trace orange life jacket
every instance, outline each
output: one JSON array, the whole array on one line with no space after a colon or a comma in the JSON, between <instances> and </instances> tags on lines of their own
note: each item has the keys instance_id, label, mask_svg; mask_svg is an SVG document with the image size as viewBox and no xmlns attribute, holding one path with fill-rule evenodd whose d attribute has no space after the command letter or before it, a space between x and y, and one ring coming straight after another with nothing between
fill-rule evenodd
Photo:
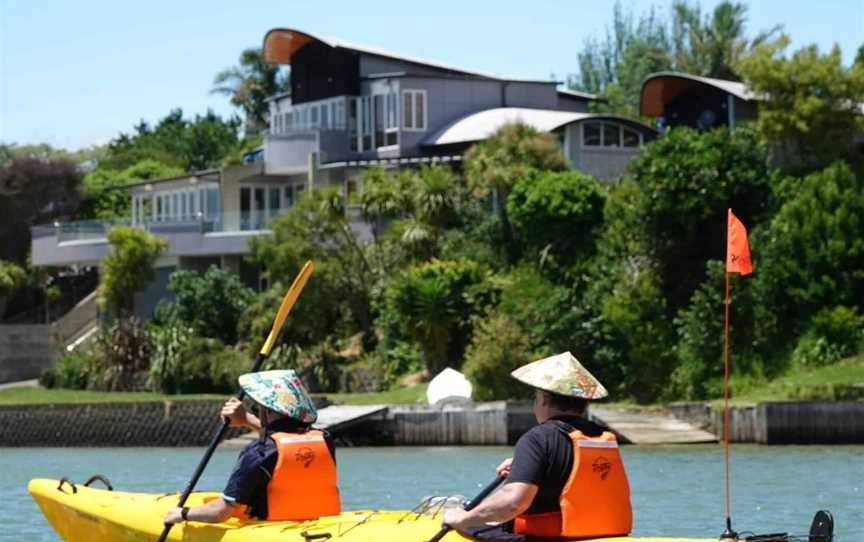
<instances>
[{"instance_id":1,"label":"orange life jacket","mask_svg":"<svg viewBox=\"0 0 864 542\"><path fill-rule=\"evenodd\" d=\"M587 437L577 429L568 434L573 444L573 468L560 496L560 512L543 513L519 516L514 520L514 533L545 537L587 538L628 535L632 527L632 513L628 480L614 434L607 432L598 437Z\"/></svg>"},{"instance_id":2,"label":"orange life jacket","mask_svg":"<svg viewBox=\"0 0 864 542\"><path fill-rule=\"evenodd\" d=\"M304 433L275 433L270 436L276 444L278 452L277 462L271 479L267 486L268 520L307 520L340 513L340 499L337 484L337 472L335 462L328 448L322 432L318 430L310 430Z\"/></svg>"}]
</instances>

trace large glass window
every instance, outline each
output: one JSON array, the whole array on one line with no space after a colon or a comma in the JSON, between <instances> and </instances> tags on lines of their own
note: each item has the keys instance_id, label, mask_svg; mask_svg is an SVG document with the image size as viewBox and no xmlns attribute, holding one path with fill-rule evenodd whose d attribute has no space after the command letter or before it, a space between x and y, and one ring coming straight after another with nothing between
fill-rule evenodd
<instances>
[{"instance_id":1,"label":"large glass window","mask_svg":"<svg viewBox=\"0 0 864 542\"><path fill-rule=\"evenodd\" d=\"M612 147L616 147L620 146L620 126L616 124L604 123L603 126L603 146Z\"/></svg>"},{"instance_id":2,"label":"large glass window","mask_svg":"<svg viewBox=\"0 0 864 542\"><path fill-rule=\"evenodd\" d=\"M378 94L373 96L375 130L375 147L381 147L385 146L385 116L384 103L385 95Z\"/></svg>"},{"instance_id":3,"label":"large glass window","mask_svg":"<svg viewBox=\"0 0 864 542\"><path fill-rule=\"evenodd\" d=\"M582 124L583 146L626 147L636 147L641 144L642 138L640 133L617 123L605 122L586 122Z\"/></svg>"},{"instance_id":4,"label":"large glass window","mask_svg":"<svg viewBox=\"0 0 864 542\"><path fill-rule=\"evenodd\" d=\"M590 122L583 123L583 144L586 146L600 146L601 144L602 124Z\"/></svg>"},{"instance_id":5,"label":"large glass window","mask_svg":"<svg viewBox=\"0 0 864 542\"><path fill-rule=\"evenodd\" d=\"M372 114L372 101L370 96L360 98L360 102L362 145L361 150L368 150L372 149L373 137Z\"/></svg>"}]
</instances>

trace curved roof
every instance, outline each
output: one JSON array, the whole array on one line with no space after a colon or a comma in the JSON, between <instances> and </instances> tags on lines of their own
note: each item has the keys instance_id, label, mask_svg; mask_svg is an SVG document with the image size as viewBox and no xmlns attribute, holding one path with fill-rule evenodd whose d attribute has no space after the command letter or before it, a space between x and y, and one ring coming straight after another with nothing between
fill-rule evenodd
<instances>
[{"instance_id":1,"label":"curved roof","mask_svg":"<svg viewBox=\"0 0 864 542\"><path fill-rule=\"evenodd\" d=\"M530 126L541 132L550 132L571 123L591 119L611 119L654 132L652 128L642 123L619 116L554 110L536 109L512 107L490 109L470 114L450 123L424 141L423 145L434 146L476 142L487 138L508 123L521 122Z\"/></svg>"},{"instance_id":2,"label":"curved roof","mask_svg":"<svg viewBox=\"0 0 864 542\"><path fill-rule=\"evenodd\" d=\"M303 47L312 42L318 42L333 48L340 48L371 55L394 59L409 63L427 66L456 74L489 79L511 81L538 82L556 84L555 81L513 78L464 68L422 58L405 55L381 48L359 44L336 38L310 34L299 30L287 28L275 28L268 31L264 38L263 47L264 60L269 63L280 64L290 64L292 56Z\"/></svg>"},{"instance_id":3,"label":"curved roof","mask_svg":"<svg viewBox=\"0 0 864 542\"><path fill-rule=\"evenodd\" d=\"M663 116L664 106L678 96L699 85L706 85L717 89L745 101L760 99L758 95L749 90L744 83L720 79L705 77L679 72L658 72L648 76L643 83L640 95L640 115L654 117Z\"/></svg>"}]
</instances>

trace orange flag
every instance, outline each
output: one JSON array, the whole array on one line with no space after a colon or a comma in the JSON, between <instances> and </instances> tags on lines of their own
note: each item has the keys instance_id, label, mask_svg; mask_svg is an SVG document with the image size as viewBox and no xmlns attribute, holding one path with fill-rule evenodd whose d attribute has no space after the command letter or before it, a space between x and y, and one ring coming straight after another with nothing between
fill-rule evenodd
<instances>
[{"instance_id":1,"label":"orange flag","mask_svg":"<svg viewBox=\"0 0 864 542\"><path fill-rule=\"evenodd\" d=\"M752 266L746 229L739 219L735 216L730 208L728 211L727 232L727 244L726 267L726 272L737 272L742 275L746 275L752 273Z\"/></svg>"}]
</instances>

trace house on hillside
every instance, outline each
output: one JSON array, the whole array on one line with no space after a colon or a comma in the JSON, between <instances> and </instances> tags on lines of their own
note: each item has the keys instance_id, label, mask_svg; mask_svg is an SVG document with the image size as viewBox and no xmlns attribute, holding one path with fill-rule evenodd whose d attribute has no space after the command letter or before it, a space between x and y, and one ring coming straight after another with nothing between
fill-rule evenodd
<instances>
[{"instance_id":1,"label":"house on hillside","mask_svg":"<svg viewBox=\"0 0 864 542\"><path fill-rule=\"evenodd\" d=\"M734 128L737 123L756 120L760 97L748 89L745 83L705 77L679 72L659 72L648 76L642 86L640 96L640 116L658 118L658 126L665 127L687 126L692 128L705 130L722 126Z\"/></svg>"},{"instance_id":2,"label":"house on hillside","mask_svg":"<svg viewBox=\"0 0 864 542\"><path fill-rule=\"evenodd\" d=\"M157 280L136 298L136 314L148 318L159 299L165 297L168 277L176 269L205 269L213 264L236 271L249 286L264 287L259 271L242 258L249 253L249 238L269 234L268 221L288 209L305 191L323 187L337 187L346 198L362 189L362 170L374 165L389 168L415 167L429 163L449 163L458 167L466 150L508 122L520 121L556 136L571 167L608 181L622 174L641 145L657 136L655 129L632 119L587 112L594 95L557 88L559 83L497 76L290 29L273 29L264 38L264 53L266 61L291 65L291 90L270 98L270 127L264 134L263 147L242 165L125 185L133 209L126 222L167 239L169 249L157 264ZM48 266L97 266L109 249L105 233L113 223L74 222L33 227L32 264ZM368 235L369 227L358 220L353 224L360 237Z\"/></svg>"}]
</instances>

